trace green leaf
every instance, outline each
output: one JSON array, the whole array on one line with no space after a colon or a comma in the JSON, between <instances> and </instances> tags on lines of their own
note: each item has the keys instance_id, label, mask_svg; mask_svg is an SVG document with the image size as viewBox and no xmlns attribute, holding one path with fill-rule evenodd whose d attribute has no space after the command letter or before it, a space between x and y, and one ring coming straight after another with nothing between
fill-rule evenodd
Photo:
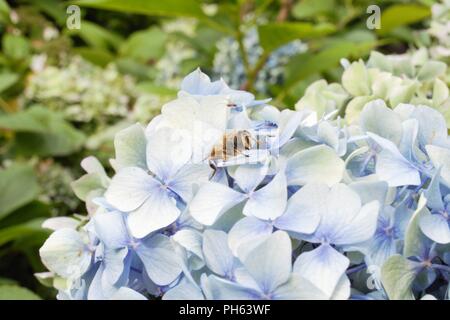
<instances>
[{"instance_id":1,"label":"green leaf","mask_svg":"<svg viewBox=\"0 0 450 320\"><path fill-rule=\"evenodd\" d=\"M146 93L155 94L159 96L162 96L175 97L177 93L177 90L167 87L157 85L153 82L147 81L145 82L141 82L137 85L137 89L139 92Z\"/></svg>"},{"instance_id":2,"label":"green leaf","mask_svg":"<svg viewBox=\"0 0 450 320\"><path fill-rule=\"evenodd\" d=\"M0 300L41 300L41 298L33 292L30 290L26 288L14 285L0 285Z\"/></svg>"},{"instance_id":3,"label":"green leaf","mask_svg":"<svg viewBox=\"0 0 450 320\"><path fill-rule=\"evenodd\" d=\"M414 296L411 289L412 284L417 274L417 269L414 263L400 255L394 255L385 262L381 269L381 280L384 288L390 300L413 300Z\"/></svg>"},{"instance_id":4,"label":"green leaf","mask_svg":"<svg viewBox=\"0 0 450 320\"><path fill-rule=\"evenodd\" d=\"M335 7L335 0L323 0L319 1L315 0L302 0L297 3L294 7L292 13L294 17L298 19L311 18L315 17L318 15L328 13L333 11Z\"/></svg>"},{"instance_id":5,"label":"green leaf","mask_svg":"<svg viewBox=\"0 0 450 320\"><path fill-rule=\"evenodd\" d=\"M94 23L87 21L83 21L80 29L69 30L68 34L73 35L79 35L89 46L100 49L107 50L111 48L118 48L123 41L123 38L119 35L100 26Z\"/></svg>"},{"instance_id":6,"label":"green leaf","mask_svg":"<svg viewBox=\"0 0 450 320\"><path fill-rule=\"evenodd\" d=\"M330 45L317 53L312 53L310 52L296 56L290 61L286 67L286 83L285 87L289 90L289 87L294 85L298 82L316 73L319 73L330 69L338 65L340 59L352 56L359 56L370 51L375 46L375 42L370 41L368 42L356 43L348 41L338 41Z\"/></svg>"},{"instance_id":7,"label":"green leaf","mask_svg":"<svg viewBox=\"0 0 450 320\"><path fill-rule=\"evenodd\" d=\"M34 106L24 111L11 114L0 115L0 128L5 129L12 130L16 132L14 148L16 152L27 155L31 155L35 154L43 156L52 155L67 155L80 149L84 142L85 138L83 134L66 121L57 113L40 106Z\"/></svg>"},{"instance_id":8,"label":"green leaf","mask_svg":"<svg viewBox=\"0 0 450 320\"><path fill-rule=\"evenodd\" d=\"M21 164L14 164L8 168L0 171L0 219L6 217L9 213L30 202L37 196L39 190L37 180L34 172L30 166Z\"/></svg>"},{"instance_id":9,"label":"green leaf","mask_svg":"<svg viewBox=\"0 0 450 320\"><path fill-rule=\"evenodd\" d=\"M50 209L51 209L49 205L37 200L34 200L15 210L2 219L0 221L0 229L16 225L25 223L33 219L38 218L50 218L52 215Z\"/></svg>"},{"instance_id":10,"label":"green leaf","mask_svg":"<svg viewBox=\"0 0 450 320\"><path fill-rule=\"evenodd\" d=\"M399 5L394 5L383 11L381 17L381 28L376 31L382 35L386 34L398 27L411 24L422 20L430 16L431 13L429 8L425 6L413 4L397 4Z\"/></svg>"},{"instance_id":11,"label":"green leaf","mask_svg":"<svg viewBox=\"0 0 450 320\"><path fill-rule=\"evenodd\" d=\"M6 0L0 0L0 22L6 22L9 20L9 16L10 10L8 3L7 4Z\"/></svg>"},{"instance_id":12,"label":"green leaf","mask_svg":"<svg viewBox=\"0 0 450 320\"><path fill-rule=\"evenodd\" d=\"M60 26L62 26L66 24L67 15L66 12L66 8L68 5L58 0L37 0L33 1L32 5L38 8L43 12L54 19Z\"/></svg>"},{"instance_id":13,"label":"green leaf","mask_svg":"<svg viewBox=\"0 0 450 320\"><path fill-rule=\"evenodd\" d=\"M9 88L19 80L19 76L17 74L13 73L4 73L0 74L0 93Z\"/></svg>"},{"instance_id":14,"label":"green leaf","mask_svg":"<svg viewBox=\"0 0 450 320\"><path fill-rule=\"evenodd\" d=\"M43 229L41 226L45 219L38 218L25 223L5 228L0 230L0 246L8 242L19 239L22 239L27 236L32 235L42 235L47 236L50 234L50 230Z\"/></svg>"},{"instance_id":15,"label":"green leaf","mask_svg":"<svg viewBox=\"0 0 450 320\"><path fill-rule=\"evenodd\" d=\"M137 0L82 0L74 2L76 5L116 11L150 15L161 16L182 16L199 17L203 15L199 1L191 0L167 0L159 1Z\"/></svg>"},{"instance_id":16,"label":"green leaf","mask_svg":"<svg viewBox=\"0 0 450 320\"><path fill-rule=\"evenodd\" d=\"M282 23L271 23L259 26L258 30L261 46L267 51L273 50L284 44L296 39L308 39L320 37L331 33L336 30L333 25L326 23L314 25L316 24L297 22L298 23L291 22L286 22Z\"/></svg>"},{"instance_id":17,"label":"green leaf","mask_svg":"<svg viewBox=\"0 0 450 320\"><path fill-rule=\"evenodd\" d=\"M20 60L25 58L29 55L30 51L30 45L28 41L25 37L19 35L5 34L2 41L2 46L4 54L10 58L17 60Z\"/></svg>"},{"instance_id":18,"label":"green leaf","mask_svg":"<svg viewBox=\"0 0 450 320\"><path fill-rule=\"evenodd\" d=\"M96 48L84 47L78 47L73 49L74 53L78 54L79 55L86 60L92 63L101 67L104 67L110 63L114 60L114 57L109 51L101 49Z\"/></svg>"},{"instance_id":19,"label":"green leaf","mask_svg":"<svg viewBox=\"0 0 450 320\"><path fill-rule=\"evenodd\" d=\"M129 57L140 61L144 63L152 59L158 59L163 55L167 38L167 34L158 28L154 27L147 30L139 31L132 34L121 46L119 51L122 57Z\"/></svg>"}]
</instances>

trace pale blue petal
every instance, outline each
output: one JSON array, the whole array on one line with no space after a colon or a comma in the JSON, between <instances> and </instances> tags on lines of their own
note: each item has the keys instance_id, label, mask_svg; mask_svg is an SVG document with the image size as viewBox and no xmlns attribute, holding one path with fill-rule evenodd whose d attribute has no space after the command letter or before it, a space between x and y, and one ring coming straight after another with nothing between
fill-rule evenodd
<instances>
[{"instance_id":1,"label":"pale blue petal","mask_svg":"<svg viewBox=\"0 0 450 320\"><path fill-rule=\"evenodd\" d=\"M233 277L233 273L235 265L235 259L228 245L228 238L226 232L210 229L212 230L206 230L203 235L203 255L205 259L206 264L211 271L219 275L230 279Z\"/></svg>"},{"instance_id":2,"label":"pale blue petal","mask_svg":"<svg viewBox=\"0 0 450 320\"><path fill-rule=\"evenodd\" d=\"M244 259L243 264L252 277L253 277L258 284L262 292L267 295L272 293L276 288L287 281L291 272L291 260L292 248L289 236L284 231L277 231L262 243L252 250Z\"/></svg>"},{"instance_id":3,"label":"pale blue petal","mask_svg":"<svg viewBox=\"0 0 450 320\"><path fill-rule=\"evenodd\" d=\"M446 184L447 187L450 187L450 149L440 147L432 145L427 145L426 150L435 168L440 168L440 173L441 181Z\"/></svg>"},{"instance_id":4,"label":"pale blue petal","mask_svg":"<svg viewBox=\"0 0 450 320\"><path fill-rule=\"evenodd\" d=\"M274 147L278 148L282 147L285 143L289 141L299 126L302 120L302 113L286 109L280 113L279 117L278 126L279 133L278 144Z\"/></svg>"},{"instance_id":5,"label":"pale blue petal","mask_svg":"<svg viewBox=\"0 0 450 320\"><path fill-rule=\"evenodd\" d=\"M341 229L346 228L346 224L353 220L358 214L361 208L361 201L357 193L351 189L346 185L340 183L333 186L322 198L322 200L316 203L317 211L322 213L320 224L313 236L317 239L311 242L314 242L318 240L333 243L336 237L335 235L339 234Z\"/></svg>"},{"instance_id":6,"label":"pale blue petal","mask_svg":"<svg viewBox=\"0 0 450 320\"><path fill-rule=\"evenodd\" d=\"M417 120L413 119L409 119L402 123L403 130L403 134L402 139L399 145L399 149L402 155L403 155L410 161L415 161L414 149L416 145L416 141L418 133L419 126Z\"/></svg>"},{"instance_id":7,"label":"pale blue petal","mask_svg":"<svg viewBox=\"0 0 450 320\"><path fill-rule=\"evenodd\" d=\"M106 200L114 207L124 212L129 212L134 210L141 206L147 198L149 198L152 191L159 187L159 183L149 175L143 169L136 167L129 167L121 169L113 178L110 185L105 194Z\"/></svg>"},{"instance_id":8,"label":"pale blue petal","mask_svg":"<svg viewBox=\"0 0 450 320\"><path fill-rule=\"evenodd\" d=\"M178 170L190 160L192 153L192 149L190 144L190 140L177 131L170 128L162 128L153 133L152 135L147 138L147 163L148 169L158 177L158 178L167 183L178 171Z\"/></svg>"},{"instance_id":9,"label":"pale blue petal","mask_svg":"<svg viewBox=\"0 0 450 320\"><path fill-rule=\"evenodd\" d=\"M248 165L244 165L237 167L233 175L233 177L240 188L246 193L253 191L262 181L266 175L268 171L268 165L257 164Z\"/></svg>"},{"instance_id":10,"label":"pale blue petal","mask_svg":"<svg viewBox=\"0 0 450 320\"><path fill-rule=\"evenodd\" d=\"M261 241L265 239L272 234L273 228L271 224L265 221L249 216L251 217L245 217L238 221L232 228L229 232L228 237L228 243L231 250L235 256L238 256L238 252L240 252L240 248L252 247L254 243L257 244Z\"/></svg>"},{"instance_id":11,"label":"pale blue petal","mask_svg":"<svg viewBox=\"0 0 450 320\"><path fill-rule=\"evenodd\" d=\"M344 169L344 162L336 153L333 149L325 145L319 145L300 151L288 159L287 163L286 172L287 180L289 185L304 185L311 182L318 182L324 183L330 186L342 180Z\"/></svg>"},{"instance_id":12,"label":"pale blue petal","mask_svg":"<svg viewBox=\"0 0 450 320\"><path fill-rule=\"evenodd\" d=\"M444 210L444 204L442 198L442 194L440 188L440 173L441 169L439 168L435 173L428 187L424 192L424 194L427 200L427 206L435 210Z\"/></svg>"},{"instance_id":13,"label":"pale blue petal","mask_svg":"<svg viewBox=\"0 0 450 320\"><path fill-rule=\"evenodd\" d=\"M134 290L127 287L121 287L111 296L110 300L147 300L147 298L138 292Z\"/></svg>"},{"instance_id":14,"label":"pale blue petal","mask_svg":"<svg viewBox=\"0 0 450 320\"><path fill-rule=\"evenodd\" d=\"M395 112L392 109L388 108L383 100L377 99L366 104L363 109L360 115L360 123L361 129L365 132L371 132L388 140L393 141L396 145L400 142L402 135L402 124L401 117Z\"/></svg>"},{"instance_id":15,"label":"pale blue petal","mask_svg":"<svg viewBox=\"0 0 450 320\"><path fill-rule=\"evenodd\" d=\"M328 244L325 244L311 251L303 253L296 259L294 266L294 272L300 275L308 280L320 290L328 297L331 298L341 277L345 272L349 265L349 259L338 252Z\"/></svg>"},{"instance_id":16,"label":"pale blue petal","mask_svg":"<svg viewBox=\"0 0 450 320\"><path fill-rule=\"evenodd\" d=\"M280 171L272 180L272 181L262 188L254 192L248 193L248 200L243 210L244 215L256 217L263 220L274 220L283 214L287 203L287 187L286 178L284 172Z\"/></svg>"},{"instance_id":17,"label":"pale blue petal","mask_svg":"<svg viewBox=\"0 0 450 320\"><path fill-rule=\"evenodd\" d=\"M219 93L223 86L222 82L220 81L211 82L210 78L198 68L192 72L183 79L181 85L181 90L193 95L214 95Z\"/></svg>"},{"instance_id":18,"label":"pale blue petal","mask_svg":"<svg viewBox=\"0 0 450 320\"><path fill-rule=\"evenodd\" d=\"M209 182L202 185L189 205L189 210L192 217L199 222L205 225L212 225L225 212L245 199L245 195L234 190L222 184L211 182Z\"/></svg>"},{"instance_id":19,"label":"pale blue petal","mask_svg":"<svg viewBox=\"0 0 450 320\"><path fill-rule=\"evenodd\" d=\"M150 279L157 285L167 285L174 281L180 274L182 270L181 267L181 262L178 257L174 254L175 250L168 237L160 234L157 234L146 239L137 247L136 252L141 260Z\"/></svg>"},{"instance_id":20,"label":"pale blue petal","mask_svg":"<svg viewBox=\"0 0 450 320\"><path fill-rule=\"evenodd\" d=\"M293 273L287 282L276 289L272 296L272 300L325 300L329 298L318 288L309 281L301 276L300 274Z\"/></svg>"},{"instance_id":21,"label":"pale blue petal","mask_svg":"<svg viewBox=\"0 0 450 320\"><path fill-rule=\"evenodd\" d=\"M424 216L420 219L419 224L421 230L427 237L436 242L442 244L446 244L450 243L450 231L449 218L446 218L440 214L429 214Z\"/></svg>"},{"instance_id":22,"label":"pale blue petal","mask_svg":"<svg viewBox=\"0 0 450 320\"><path fill-rule=\"evenodd\" d=\"M400 152L395 145L390 141L368 132L368 136L373 139L376 143L380 145L383 150L377 155L376 164L376 173L379 178L387 182L392 187L407 185L420 185L420 175L417 169L411 164L408 161Z\"/></svg>"},{"instance_id":23,"label":"pale blue petal","mask_svg":"<svg viewBox=\"0 0 450 320\"><path fill-rule=\"evenodd\" d=\"M207 182L211 174L212 170L208 165L202 164L198 165L192 164L188 164L181 169L171 180L167 182L171 190L181 197L185 202L189 202L193 196L193 188L200 185L205 182Z\"/></svg>"},{"instance_id":24,"label":"pale blue petal","mask_svg":"<svg viewBox=\"0 0 450 320\"><path fill-rule=\"evenodd\" d=\"M191 252L201 259L203 259L202 246L202 234L198 231L194 229L189 229L185 228L175 233L172 237L173 240L187 250Z\"/></svg>"},{"instance_id":25,"label":"pale blue petal","mask_svg":"<svg viewBox=\"0 0 450 320\"><path fill-rule=\"evenodd\" d=\"M194 284L185 277L183 277L177 285L166 292L162 298L162 300L203 300L205 299L201 290L198 286Z\"/></svg>"},{"instance_id":26,"label":"pale blue petal","mask_svg":"<svg viewBox=\"0 0 450 320\"><path fill-rule=\"evenodd\" d=\"M353 190L357 192L361 200L362 204L365 204L375 200L381 204L385 203L388 190L388 184L384 181L359 181L355 182L349 183L349 187Z\"/></svg>"},{"instance_id":27,"label":"pale blue petal","mask_svg":"<svg viewBox=\"0 0 450 320\"><path fill-rule=\"evenodd\" d=\"M202 286L206 286L210 297L207 297L214 300L261 300L262 298L261 293L253 289L245 287L239 284L226 280L220 278L214 275L211 275L203 281Z\"/></svg>"},{"instance_id":28,"label":"pale blue petal","mask_svg":"<svg viewBox=\"0 0 450 320\"><path fill-rule=\"evenodd\" d=\"M134 211L128 214L127 219L129 229L132 235L137 238L142 238L152 232L168 226L177 220L181 213L176 204L176 200L170 196L166 190L159 188L151 193L151 194L141 207Z\"/></svg>"},{"instance_id":29,"label":"pale blue petal","mask_svg":"<svg viewBox=\"0 0 450 320\"><path fill-rule=\"evenodd\" d=\"M412 115L419 123L419 141L422 146L430 144L438 144L442 142L447 140L448 135L447 130L447 125L445 119L441 113L435 109L422 105L417 107L416 107Z\"/></svg>"},{"instance_id":30,"label":"pale blue petal","mask_svg":"<svg viewBox=\"0 0 450 320\"><path fill-rule=\"evenodd\" d=\"M283 215L276 219L274 224L278 229L300 233L310 234L314 232L318 226L322 215L324 215L325 206L321 205L327 196L329 189L325 184L318 184L312 183L306 185L298 191L289 199L286 211Z\"/></svg>"},{"instance_id":31,"label":"pale blue petal","mask_svg":"<svg viewBox=\"0 0 450 320\"><path fill-rule=\"evenodd\" d=\"M342 217L343 223L340 228L335 227L335 232L330 237L330 242L339 245L349 245L365 241L372 238L376 230L379 211L380 206L378 201L373 201L363 206L356 216L350 217Z\"/></svg>"},{"instance_id":32,"label":"pale blue petal","mask_svg":"<svg viewBox=\"0 0 450 320\"><path fill-rule=\"evenodd\" d=\"M110 212L99 212L94 215L92 219L93 220L95 233L97 236L107 248L113 249L117 249L126 247L130 239L126 225L124 214L116 211L112 211Z\"/></svg>"},{"instance_id":33,"label":"pale blue petal","mask_svg":"<svg viewBox=\"0 0 450 320\"><path fill-rule=\"evenodd\" d=\"M131 258L128 254L128 248L122 248L120 249L105 249L102 262L104 269L102 275L101 284L106 296L110 296L112 291L115 291L119 287L126 284L128 280L128 275L129 269L131 262ZM110 292L107 295L106 292Z\"/></svg>"}]
</instances>

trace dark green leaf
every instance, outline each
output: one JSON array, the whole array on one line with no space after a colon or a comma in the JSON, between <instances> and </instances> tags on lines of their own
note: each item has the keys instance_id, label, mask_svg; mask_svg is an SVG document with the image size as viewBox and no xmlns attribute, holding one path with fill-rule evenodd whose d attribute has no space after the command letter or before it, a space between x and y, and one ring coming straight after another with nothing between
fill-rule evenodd
<instances>
[{"instance_id":1,"label":"dark green leaf","mask_svg":"<svg viewBox=\"0 0 450 320\"><path fill-rule=\"evenodd\" d=\"M0 93L5 90L9 88L18 81L19 77L17 74L13 73L3 73L1 74L0 75Z\"/></svg>"},{"instance_id":2,"label":"dark green leaf","mask_svg":"<svg viewBox=\"0 0 450 320\"><path fill-rule=\"evenodd\" d=\"M24 37L19 35L5 34L3 38L2 47L4 52L6 56L13 59L18 60L26 58L29 54L30 50L30 46L28 40Z\"/></svg>"},{"instance_id":3,"label":"dark green leaf","mask_svg":"<svg viewBox=\"0 0 450 320\"><path fill-rule=\"evenodd\" d=\"M37 180L34 172L30 166L21 164L14 164L8 168L0 171L0 219L4 217L16 209L32 201L37 195L39 190Z\"/></svg>"},{"instance_id":4,"label":"dark green leaf","mask_svg":"<svg viewBox=\"0 0 450 320\"><path fill-rule=\"evenodd\" d=\"M71 153L80 149L85 139L84 135L67 122L58 114L40 106L34 106L24 111L17 113L0 115L0 128L15 131L16 135L15 151L27 155L31 155L35 154L44 156L47 155L66 155Z\"/></svg>"},{"instance_id":5,"label":"dark green leaf","mask_svg":"<svg viewBox=\"0 0 450 320\"><path fill-rule=\"evenodd\" d=\"M335 31L335 27L333 25L326 23L316 25L309 23L300 23L286 22L284 23L271 23L259 26L258 29L261 46L267 51L273 50L284 44L296 39L308 39L320 37L331 33Z\"/></svg>"},{"instance_id":6,"label":"dark green leaf","mask_svg":"<svg viewBox=\"0 0 450 320\"><path fill-rule=\"evenodd\" d=\"M300 19L309 18L313 18L321 14L328 13L333 11L336 5L334 0L302 0L297 3L294 7L292 13L294 17Z\"/></svg>"},{"instance_id":7,"label":"dark green leaf","mask_svg":"<svg viewBox=\"0 0 450 320\"><path fill-rule=\"evenodd\" d=\"M394 5L383 11L381 17L381 28L377 30L379 34L386 34L396 28L404 25L408 25L422 20L430 16L431 13L429 8L421 5L411 4L397 4L399 5Z\"/></svg>"},{"instance_id":8,"label":"dark green leaf","mask_svg":"<svg viewBox=\"0 0 450 320\"><path fill-rule=\"evenodd\" d=\"M2 229L0 229L0 246L6 243L14 240L21 239L24 237L31 235L49 235L50 231L42 228L41 226L44 220L45 219L40 219L35 219L30 221L26 223L13 226Z\"/></svg>"},{"instance_id":9,"label":"dark green leaf","mask_svg":"<svg viewBox=\"0 0 450 320\"><path fill-rule=\"evenodd\" d=\"M199 1L191 0L167 0L159 1L137 0L81 0L74 3L78 5L102 9L141 14L161 16L184 16L199 17L203 15Z\"/></svg>"},{"instance_id":10,"label":"dark green leaf","mask_svg":"<svg viewBox=\"0 0 450 320\"><path fill-rule=\"evenodd\" d=\"M158 28L153 27L147 30L140 31L136 32L129 37L120 47L120 52L121 56L125 57L129 57L140 61L144 63L152 59L157 59L161 57L164 52L165 44L167 37L165 33Z\"/></svg>"},{"instance_id":11,"label":"dark green leaf","mask_svg":"<svg viewBox=\"0 0 450 320\"><path fill-rule=\"evenodd\" d=\"M0 285L0 300L41 300L41 298L30 290L26 288L14 285Z\"/></svg>"},{"instance_id":12,"label":"dark green leaf","mask_svg":"<svg viewBox=\"0 0 450 320\"><path fill-rule=\"evenodd\" d=\"M370 51L374 47L375 43L371 41L367 42L357 43L346 41L342 41L333 43L319 52L317 53L306 53L297 56L290 61L286 68L287 74L286 87L289 88L291 86L313 74L325 71L334 67L339 63L340 59L345 58L350 56L357 57Z\"/></svg>"},{"instance_id":13,"label":"dark green leaf","mask_svg":"<svg viewBox=\"0 0 450 320\"><path fill-rule=\"evenodd\" d=\"M94 23L87 21L82 21L82 27L79 29L70 30L68 34L76 34L80 36L86 43L92 47L107 50L111 48L117 48L123 42L123 38L119 35L100 26Z\"/></svg>"}]
</instances>

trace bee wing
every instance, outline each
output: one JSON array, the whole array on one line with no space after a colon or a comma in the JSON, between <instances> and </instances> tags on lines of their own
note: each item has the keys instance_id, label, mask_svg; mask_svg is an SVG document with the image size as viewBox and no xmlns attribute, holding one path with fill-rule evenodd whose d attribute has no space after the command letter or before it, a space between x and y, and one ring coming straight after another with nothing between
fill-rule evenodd
<instances>
[{"instance_id":1,"label":"bee wing","mask_svg":"<svg viewBox=\"0 0 450 320\"><path fill-rule=\"evenodd\" d=\"M249 164L261 163L267 160L271 153L267 150L257 150L251 149L253 150L246 150L235 156L229 158L225 160L221 159L215 161L216 167L223 167L236 165Z\"/></svg>"}]
</instances>

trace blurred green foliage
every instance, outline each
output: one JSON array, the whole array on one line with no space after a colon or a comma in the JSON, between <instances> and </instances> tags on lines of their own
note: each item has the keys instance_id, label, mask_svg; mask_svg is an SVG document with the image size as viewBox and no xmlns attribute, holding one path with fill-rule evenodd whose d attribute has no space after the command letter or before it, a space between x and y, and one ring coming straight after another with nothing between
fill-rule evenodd
<instances>
[{"instance_id":1,"label":"blurred green foliage","mask_svg":"<svg viewBox=\"0 0 450 320\"><path fill-rule=\"evenodd\" d=\"M240 86L261 96L254 86L259 74L273 53L282 46L299 39L307 45L307 51L293 55L283 67L283 80L270 86L269 91L278 107L292 107L310 83L320 78L335 81L342 73L339 63L342 58L355 59L365 57L375 48L386 53L404 52L415 44L416 30L422 29L430 15L431 0L414 1L382 0L377 2L381 9L381 29L369 30L365 24L369 15L366 10L375 1L363 0L235 0L224 1L168 0L160 1L138 0L82 0L69 3L57 0L28 0L10 1L0 0L0 36L1 40L0 63L0 298L32 299L54 297L54 292L37 283L32 273L44 270L38 256L38 250L49 232L41 228L42 220L52 216L87 212L70 194L70 179L80 176L79 162L92 148L104 163L111 157L112 137L125 123L149 120L167 98L174 97L180 78L198 66L208 73L213 73L218 41L229 38L236 43L237 52L245 74ZM48 67L54 67L53 73L63 74L76 56L98 67L93 73L98 74L111 65L134 86L126 103L126 116L109 117L101 123L95 120L84 122L68 117L64 111L51 108L35 96L30 97L25 94L31 80ZM245 46L246 30L257 29L261 51L254 64ZM66 25L67 7L74 2L81 7L81 29L69 30ZM63 97L62 80L55 88L54 99L64 106L77 104L81 113L86 101ZM102 109L103 100L99 96L98 108Z\"/></svg>"}]
</instances>

